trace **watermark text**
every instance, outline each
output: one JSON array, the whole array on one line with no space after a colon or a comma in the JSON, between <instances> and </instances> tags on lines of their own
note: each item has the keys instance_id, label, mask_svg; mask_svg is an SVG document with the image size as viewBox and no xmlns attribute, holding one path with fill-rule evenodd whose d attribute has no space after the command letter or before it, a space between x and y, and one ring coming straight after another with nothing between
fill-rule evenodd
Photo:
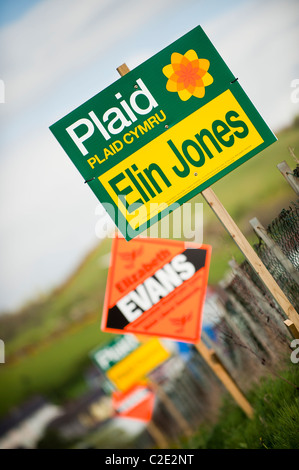
<instances>
[{"instance_id":1,"label":"watermark text","mask_svg":"<svg viewBox=\"0 0 299 470\"><path fill-rule=\"evenodd\" d=\"M295 104L299 102L299 79L293 79L291 82L291 87L295 89L291 92L291 99L292 103L296 103Z\"/></svg>"},{"instance_id":2,"label":"watermark text","mask_svg":"<svg viewBox=\"0 0 299 470\"><path fill-rule=\"evenodd\" d=\"M115 209L115 205L108 203L104 203L97 206L95 212L98 217L95 228L96 236L101 239L108 237L113 239L115 224L119 229L124 237L133 238L137 235L143 238L183 239L192 242L203 244L203 203L186 203L181 205L178 203L174 203L169 207L165 204L150 203L148 211L144 206L137 205L130 214L130 224L124 219L123 212L119 209ZM163 212L163 218L152 225L149 226L148 220L152 214L157 215Z\"/></svg>"},{"instance_id":3,"label":"watermark text","mask_svg":"<svg viewBox=\"0 0 299 470\"><path fill-rule=\"evenodd\" d=\"M298 364L299 362L299 339L294 339L291 343L291 348L294 349L292 353L291 354L290 358L292 363L294 364Z\"/></svg>"}]
</instances>

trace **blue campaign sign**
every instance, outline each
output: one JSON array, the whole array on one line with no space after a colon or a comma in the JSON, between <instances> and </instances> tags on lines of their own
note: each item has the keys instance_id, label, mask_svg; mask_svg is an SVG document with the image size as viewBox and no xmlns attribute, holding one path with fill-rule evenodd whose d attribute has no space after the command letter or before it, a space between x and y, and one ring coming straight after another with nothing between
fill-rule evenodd
<instances>
[{"instance_id":1,"label":"blue campaign sign","mask_svg":"<svg viewBox=\"0 0 299 470\"><path fill-rule=\"evenodd\" d=\"M212 324L207 324L209 325L203 325L203 330L212 341L217 341L217 335L215 330Z\"/></svg>"},{"instance_id":2,"label":"blue campaign sign","mask_svg":"<svg viewBox=\"0 0 299 470\"><path fill-rule=\"evenodd\" d=\"M189 343L181 342L176 342L178 350L178 353L185 362L187 362L191 360L193 349L193 345ZM210 340L217 342L217 334L214 328L214 325L210 323L202 326L203 330L206 334Z\"/></svg>"},{"instance_id":3,"label":"blue campaign sign","mask_svg":"<svg viewBox=\"0 0 299 470\"><path fill-rule=\"evenodd\" d=\"M187 361L191 359L192 351L192 344L188 343L181 342L177 342L178 350L179 353L183 360L187 362Z\"/></svg>"}]
</instances>

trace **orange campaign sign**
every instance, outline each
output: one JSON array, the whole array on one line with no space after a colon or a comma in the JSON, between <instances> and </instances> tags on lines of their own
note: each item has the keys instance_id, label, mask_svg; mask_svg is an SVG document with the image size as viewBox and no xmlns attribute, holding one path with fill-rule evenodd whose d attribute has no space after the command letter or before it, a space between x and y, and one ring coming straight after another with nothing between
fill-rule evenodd
<instances>
[{"instance_id":1,"label":"orange campaign sign","mask_svg":"<svg viewBox=\"0 0 299 470\"><path fill-rule=\"evenodd\" d=\"M152 417L154 406L155 397L154 392L147 387L141 384L137 384L129 390L125 392L117 391L113 392L112 397L112 406L115 411L116 415L120 417L127 418L136 419L145 422L149 422Z\"/></svg>"},{"instance_id":2,"label":"orange campaign sign","mask_svg":"<svg viewBox=\"0 0 299 470\"><path fill-rule=\"evenodd\" d=\"M102 321L102 331L125 334L130 333L145 335L150 335L194 343L198 342L201 333L202 313L206 292L211 253L211 246L172 240L145 238L136 238L129 243L123 238L116 237L113 241L111 263L108 276Z\"/></svg>"}]
</instances>

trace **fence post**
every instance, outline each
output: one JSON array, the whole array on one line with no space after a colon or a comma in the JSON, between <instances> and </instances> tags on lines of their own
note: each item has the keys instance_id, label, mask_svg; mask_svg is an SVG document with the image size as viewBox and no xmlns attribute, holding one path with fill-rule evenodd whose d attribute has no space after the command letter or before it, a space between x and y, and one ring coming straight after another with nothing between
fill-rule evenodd
<instances>
[{"instance_id":1,"label":"fence post","mask_svg":"<svg viewBox=\"0 0 299 470\"><path fill-rule=\"evenodd\" d=\"M291 169L286 162L285 160L277 165L277 167L288 183L292 188L299 197L299 178L296 177Z\"/></svg>"}]
</instances>

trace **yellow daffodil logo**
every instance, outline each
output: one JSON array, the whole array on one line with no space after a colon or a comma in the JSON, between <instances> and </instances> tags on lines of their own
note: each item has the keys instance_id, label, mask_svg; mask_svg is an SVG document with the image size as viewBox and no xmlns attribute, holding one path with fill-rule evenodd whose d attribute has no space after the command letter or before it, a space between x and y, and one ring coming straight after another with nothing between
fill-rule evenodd
<instances>
[{"instance_id":1,"label":"yellow daffodil logo","mask_svg":"<svg viewBox=\"0 0 299 470\"><path fill-rule=\"evenodd\" d=\"M213 83L213 77L208 72L210 64L209 60L205 59L199 59L196 52L193 50L189 50L183 55L176 52L171 55L171 64L166 65L163 69L163 73L168 79L166 86L166 89L171 92L177 92L182 101L187 101L192 96L199 98L205 97L205 87Z\"/></svg>"}]
</instances>

